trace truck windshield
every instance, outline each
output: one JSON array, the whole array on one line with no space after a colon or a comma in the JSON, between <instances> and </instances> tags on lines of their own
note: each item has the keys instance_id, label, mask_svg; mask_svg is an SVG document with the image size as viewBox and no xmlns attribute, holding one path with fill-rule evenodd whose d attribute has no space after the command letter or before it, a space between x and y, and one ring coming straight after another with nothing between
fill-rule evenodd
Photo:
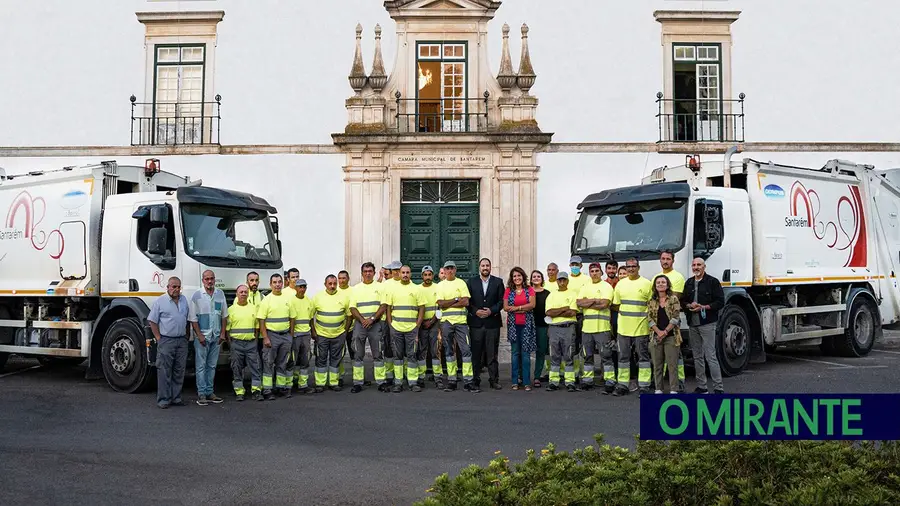
<instances>
[{"instance_id":1,"label":"truck windshield","mask_svg":"<svg viewBox=\"0 0 900 506\"><path fill-rule=\"evenodd\" d=\"M262 267L271 266L280 262L280 254L266 212L248 209L192 204L183 204L181 210L185 249L188 255L210 266L227 266Z\"/></svg>"},{"instance_id":2,"label":"truck windshield","mask_svg":"<svg viewBox=\"0 0 900 506\"><path fill-rule=\"evenodd\" d=\"M676 199L626 203L594 208L588 208L583 211L578 224L573 246L574 254L597 255L624 253L646 253L664 250L678 251L683 247L686 212L686 199Z\"/></svg>"}]
</instances>

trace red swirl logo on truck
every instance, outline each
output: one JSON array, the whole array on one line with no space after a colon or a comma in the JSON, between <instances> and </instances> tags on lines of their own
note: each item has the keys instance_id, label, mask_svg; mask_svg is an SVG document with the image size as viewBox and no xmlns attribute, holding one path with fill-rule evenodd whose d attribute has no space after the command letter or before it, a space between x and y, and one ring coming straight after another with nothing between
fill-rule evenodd
<instances>
[{"instance_id":1,"label":"red swirl logo on truck","mask_svg":"<svg viewBox=\"0 0 900 506\"><path fill-rule=\"evenodd\" d=\"M795 181L790 189L789 196L790 212L794 222L800 223L811 228L816 238L826 244L827 248L839 251L849 251L844 267L865 267L867 263L867 240L864 208L859 188L848 184L850 196L843 195L838 198L835 209L834 221L822 218L822 204L818 193L813 189L807 189L800 181ZM850 220L841 220L841 212L849 212Z\"/></svg>"},{"instance_id":2,"label":"red swirl logo on truck","mask_svg":"<svg viewBox=\"0 0 900 506\"><path fill-rule=\"evenodd\" d=\"M53 229L48 233L38 227L46 216L46 202L43 197L33 198L28 191L23 191L14 198L9 208L5 224L8 229L13 229L20 211L24 214L24 220L23 229L25 238L29 238L34 249L41 251L47 247L52 237L56 236L58 248L55 253L49 253L51 258L58 259L62 256L64 249L64 238L59 229Z\"/></svg>"}]
</instances>

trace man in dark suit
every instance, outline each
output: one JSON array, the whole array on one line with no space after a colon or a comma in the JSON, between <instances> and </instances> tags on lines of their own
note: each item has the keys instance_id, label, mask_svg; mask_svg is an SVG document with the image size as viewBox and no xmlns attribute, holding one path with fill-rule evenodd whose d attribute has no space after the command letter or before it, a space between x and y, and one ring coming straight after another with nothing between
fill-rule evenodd
<instances>
[{"instance_id":1,"label":"man in dark suit","mask_svg":"<svg viewBox=\"0 0 900 506\"><path fill-rule=\"evenodd\" d=\"M500 334L502 324L501 311L503 304L504 284L501 278L491 275L491 261L486 258L482 258L479 265L479 277L470 278L467 283L470 294L470 300L468 308L468 324L470 328L474 376L473 385L476 391L480 391L480 378L483 356L486 356L487 366L491 388L498 389L502 388L499 383L498 357Z\"/></svg>"}]
</instances>

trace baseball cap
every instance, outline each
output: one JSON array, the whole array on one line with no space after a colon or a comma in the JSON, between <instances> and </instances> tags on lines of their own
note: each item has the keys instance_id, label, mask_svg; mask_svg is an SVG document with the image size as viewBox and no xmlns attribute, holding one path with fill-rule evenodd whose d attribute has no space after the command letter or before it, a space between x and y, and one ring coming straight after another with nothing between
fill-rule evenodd
<instances>
[{"instance_id":1,"label":"baseball cap","mask_svg":"<svg viewBox=\"0 0 900 506\"><path fill-rule=\"evenodd\" d=\"M307 283L305 279L300 278L295 282L295 286L307 286Z\"/></svg>"},{"instance_id":2,"label":"baseball cap","mask_svg":"<svg viewBox=\"0 0 900 506\"><path fill-rule=\"evenodd\" d=\"M434 272L433 268L429 265L427 265L423 267L421 271L422 273L427 272Z\"/></svg>"},{"instance_id":3,"label":"baseball cap","mask_svg":"<svg viewBox=\"0 0 900 506\"><path fill-rule=\"evenodd\" d=\"M569 276L569 274L565 271L560 271L557 276L557 279L564 279L568 280Z\"/></svg>"},{"instance_id":4,"label":"baseball cap","mask_svg":"<svg viewBox=\"0 0 900 506\"><path fill-rule=\"evenodd\" d=\"M450 260L446 261L443 267L446 268L455 268L457 267L454 261Z\"/></svg>"},{"instance_id":5,"label":"baseball cap","mask_svg":"<svg viewBox=\"0 0 900 506\"><path fill-rule=\"evenodd\" d=\"M399 260L395 260L389 264L389 268L392 270L398 270L402 268L402 264Z\"/></svg>"},{"instance_id":6,"label":"baseball cap","mask_svg":"<svg viewBox=\"0 0 900 506\"><path fill-rule=\"evenodd\" d=\"M570 264L581 264L583 263L581 257L576 255L574 256L572 256L569 261Z\"/></svg>"}]
</instances>

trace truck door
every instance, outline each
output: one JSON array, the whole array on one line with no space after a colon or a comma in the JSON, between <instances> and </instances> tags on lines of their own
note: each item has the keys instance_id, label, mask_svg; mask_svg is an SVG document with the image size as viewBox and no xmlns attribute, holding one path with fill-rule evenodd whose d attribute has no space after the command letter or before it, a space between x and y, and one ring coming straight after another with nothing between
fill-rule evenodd
<instances>
[{"instance_id":1,"label":"truck door","mask_svg":"<svg viewBox=\"0 0 900 506\"><path fill-rule=\"evenodd\" d=\"M130 248L129 259L130 265L128 287L128 292L139 292L141 296L154 296L165 292L168 279L173 276L181 277L181 270L183 266L176 262L177 252L177 238L174 213L171 205L164 203L137 204L133 210L132 234L135 239L135 247Z\"/></svg>"}]
</instances>

